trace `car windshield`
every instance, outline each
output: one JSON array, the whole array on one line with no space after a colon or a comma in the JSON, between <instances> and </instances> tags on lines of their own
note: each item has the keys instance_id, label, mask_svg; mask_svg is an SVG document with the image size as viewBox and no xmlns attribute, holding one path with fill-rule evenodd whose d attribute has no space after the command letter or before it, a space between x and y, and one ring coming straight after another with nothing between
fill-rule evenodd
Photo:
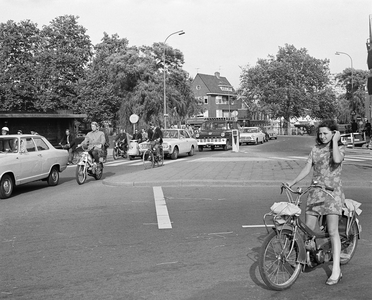
<instances>
[{"instance_id":1,"label":"car windshield","mask_svg":"<svg viewBox=\"0 0 372 300\"><path fill-rule=\"evenodd\" d=\"M16 138L12 138L1 136L0 137L0 153L7 153L11 152L15 153L18 152L18 139Z\"/></svg>"},{"instance_id":2,"label":"car windshield","mask_svg":"<svg viewBox=\"0 0 372 300\"><path fill-rule=\"evenodd\" d=\"M243 128L242 131L244 133L257 133L258 131L258 129L256 128Z\"/></svg>"},{"instance_id":3,"label":"car windshield","mask_svg":"<svg viewBox=\"0 0 372 300\"><path fill-rule=\"evenodd\" d=\"M178 130L163 130L163 138L178 138Z\"/></svg>"},{"instance_id":4,"label":"car windshield","mask_svg":"<svg viewBox=\"0 0 372 300\"><path fill-rule=\"evenodd\" d=\"M223 129L221 130L231 129L230 123L226 122L205 122L207 123L203 123L201 127L201 130L214 130Z\"/></svg>"}]
</instances>

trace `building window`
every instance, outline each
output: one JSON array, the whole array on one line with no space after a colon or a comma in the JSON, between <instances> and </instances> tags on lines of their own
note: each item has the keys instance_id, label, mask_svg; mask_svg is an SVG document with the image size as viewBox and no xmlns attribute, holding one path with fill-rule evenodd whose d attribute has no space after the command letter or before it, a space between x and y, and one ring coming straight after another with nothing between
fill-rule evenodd
<instances>
[{"instance_id":1,"label":"building window","mask_svg":"<svg viewBox=\"0 0 372 300\"><path fill-rule=\"evenodd\" d=\"M222 104L223 102L222 96L216 96L215 100L216 98L215 102L216 100L216 104Z\"/></svg>"},{"instance_id":2,"label":"building window","mask_svg":"<svg viewBox=\"0 0 372 300\"><path fill-rule=\"evenodd\" d=\"M208 104L208 97L206 95L204 98L204 104Z\"/></svg>"},{"instance_id":3,"label":"building window","mask_svg":"<svg viewBox=\"0 0 372 300\"><path fill-rule=\"evenodd\" d=\"M223 117L223 111L221 110L216 110L216 117Z\"/></svg>"}]
</instances>

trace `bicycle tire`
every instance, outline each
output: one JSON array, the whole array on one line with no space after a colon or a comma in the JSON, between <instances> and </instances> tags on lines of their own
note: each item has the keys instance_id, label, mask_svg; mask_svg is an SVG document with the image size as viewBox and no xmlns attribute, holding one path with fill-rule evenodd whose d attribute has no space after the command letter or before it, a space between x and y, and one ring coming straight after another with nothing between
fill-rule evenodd
<instances>
[{"instance_id":1,"label":"bicycle tire","mask_svg":"<svg viewBox=\"0 0 372 300\"><path fill-rule=\"evenodd\" d=\"M154 165L154 157L152 151L151 152L148 148L143 154L142 159L144 167L145 170L153 167Z\"/></svg>"},{"instance_id":2,"label":"bicycle tire","mask_svg":"<svg viewBox=\"0 0 372 300\"><path fill-rule=\"evenodd\" d=\"M118 159L118 150L114 148L113 151L113 159L116 160Z\"/></svg>"},{"instance_id":3,"label":"bicycle tire","mask_svg":"<svg viewBox=\"0 0 372 300\"><path fill-rule=\"evenodd\" d=\"M299 249L296 239L293 238L293 232L289 230L283 230L279 232L272 231L265 239L262 245L259 256L259 271L263 280L268 287L274 290L280 291L288 288L294 284L301 272L301 265L298 261Z\"/></svg>"},{"instance_id":4,"label":"bicycle tire","mask_svg":"<svg viewBox=\"0 0 372 300\"><path fill-rule=\"evenodd\" d=\"M159 166L163 166L164 164L164 152L162 148L163 147L159 148L160 156L158 157L157 164Z\"/></svg>"},{"instance_id":5,"label":"bicycle tire","mask_svg":"<svg viewBox=\"0 0 372 300\"><path fill-rule=\"evenodd\" d=\"M358 232L357 223L353 222L352 226L350 228L349 235L348 237L340 235L341 241L341 247L340 264L343 265L347 264L352 258L355 254L358 242Z\"/></svg>"}]
</instances>

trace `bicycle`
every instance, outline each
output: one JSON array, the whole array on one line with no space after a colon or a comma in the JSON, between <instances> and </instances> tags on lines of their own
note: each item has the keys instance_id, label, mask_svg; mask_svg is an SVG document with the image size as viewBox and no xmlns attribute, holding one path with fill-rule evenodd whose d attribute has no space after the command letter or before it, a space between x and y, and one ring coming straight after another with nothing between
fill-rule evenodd
<instances>
[{"instance_id":1,"label":"bicycle","mask_svg":"<svg viewBox=\"0 0 372 300\"><path fill-rule=\"evenodd\" d=\"M312 268L320 264L332 261L332 247L326 224L326 219L321 216L318 219L320 232L311 230L300 218L301 212L300 206L301 202L301 197L312 189L319 188L327 194L332 197L334 196L330 193L333 189L318 185L316 181L303 191L300 187L297 191L292 190L288 185L283 184L281 189L286 191L288 202L283 202L275 203L271 208L271 212L264 215L264 221L266 229L269 234L265 239L262 245L259 257L259 271L262 278L266 285L271 289L280 291L288 288L294 284L301 272L305 267ZM339 231L341 242L341 264L346 264L351 260L356 250L359 237L360 239L361 226L357 217L361 210L359 209L360 203L350 199L346 199L343 209L343 214L340 218L339 225ZM273 230L269 232L267 220L270 216L273 224ZM295 199L293 195L298 195Z\"/></svg>"},{"instance_id":2,"label":"bicycle","mask_svg":"<svg viewBox=\"0 0 372 300\"><path fill-rule=\"evenodd\" d=\"M156 149L152 147L151 143L146 143L147 147L148 147L144 152L142 156L143 166L144 164L144 169L154 168L156 164L158 166L163 166L164 160L164 154L163 147L160 145L158 146L160 155L158 157ZM142 144L144 148L144 144L142 142Z\"/></svg>"}]
</instances>

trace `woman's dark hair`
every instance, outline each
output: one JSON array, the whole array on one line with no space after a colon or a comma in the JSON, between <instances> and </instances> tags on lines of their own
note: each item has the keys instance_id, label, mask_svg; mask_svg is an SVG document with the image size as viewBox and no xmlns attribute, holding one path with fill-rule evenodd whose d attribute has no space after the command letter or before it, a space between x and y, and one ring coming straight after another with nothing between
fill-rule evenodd
<instances>
[{"instance_id":1,"label":"woman's dark hair","mask_svg":"<svg viewBox=\"0 0 372 300\"><path fill-rule=\"evenodd\" d=\"M336 131L338 130L338 126L336 122L333 120L329 119L327 120L323 120L318 126L316 132L316 142L319 146L321 143L321 141L319 137L319 131L321 127L325 127L329 129L331 131ZM331 144L330 143L330 147L332 147L332 144ZM331 142L332 143L332 140Z\"/></svg>"},{"instance_id":2,"label":"woman's dark hair","mask_svg":"<svg viewBox=\"0 0 372 300\"><path fill-rule=\"evenodd\" d=\"M328 120L323 120L318 126L316 132L316 141L318 145L322 144L319 137L319 132L320 128L325 127L329 129L331 131L338 131L338 126L336 122L336 121L330 119ZM331 140L329 144L330 157L329 164L331 168L332 169L336 168L338 164L335 164L333 160L332 150L333 148L333 140ZM341 145L343 145L340 139L338 142L339 147Z\"/></svg>"}]
</instances>

